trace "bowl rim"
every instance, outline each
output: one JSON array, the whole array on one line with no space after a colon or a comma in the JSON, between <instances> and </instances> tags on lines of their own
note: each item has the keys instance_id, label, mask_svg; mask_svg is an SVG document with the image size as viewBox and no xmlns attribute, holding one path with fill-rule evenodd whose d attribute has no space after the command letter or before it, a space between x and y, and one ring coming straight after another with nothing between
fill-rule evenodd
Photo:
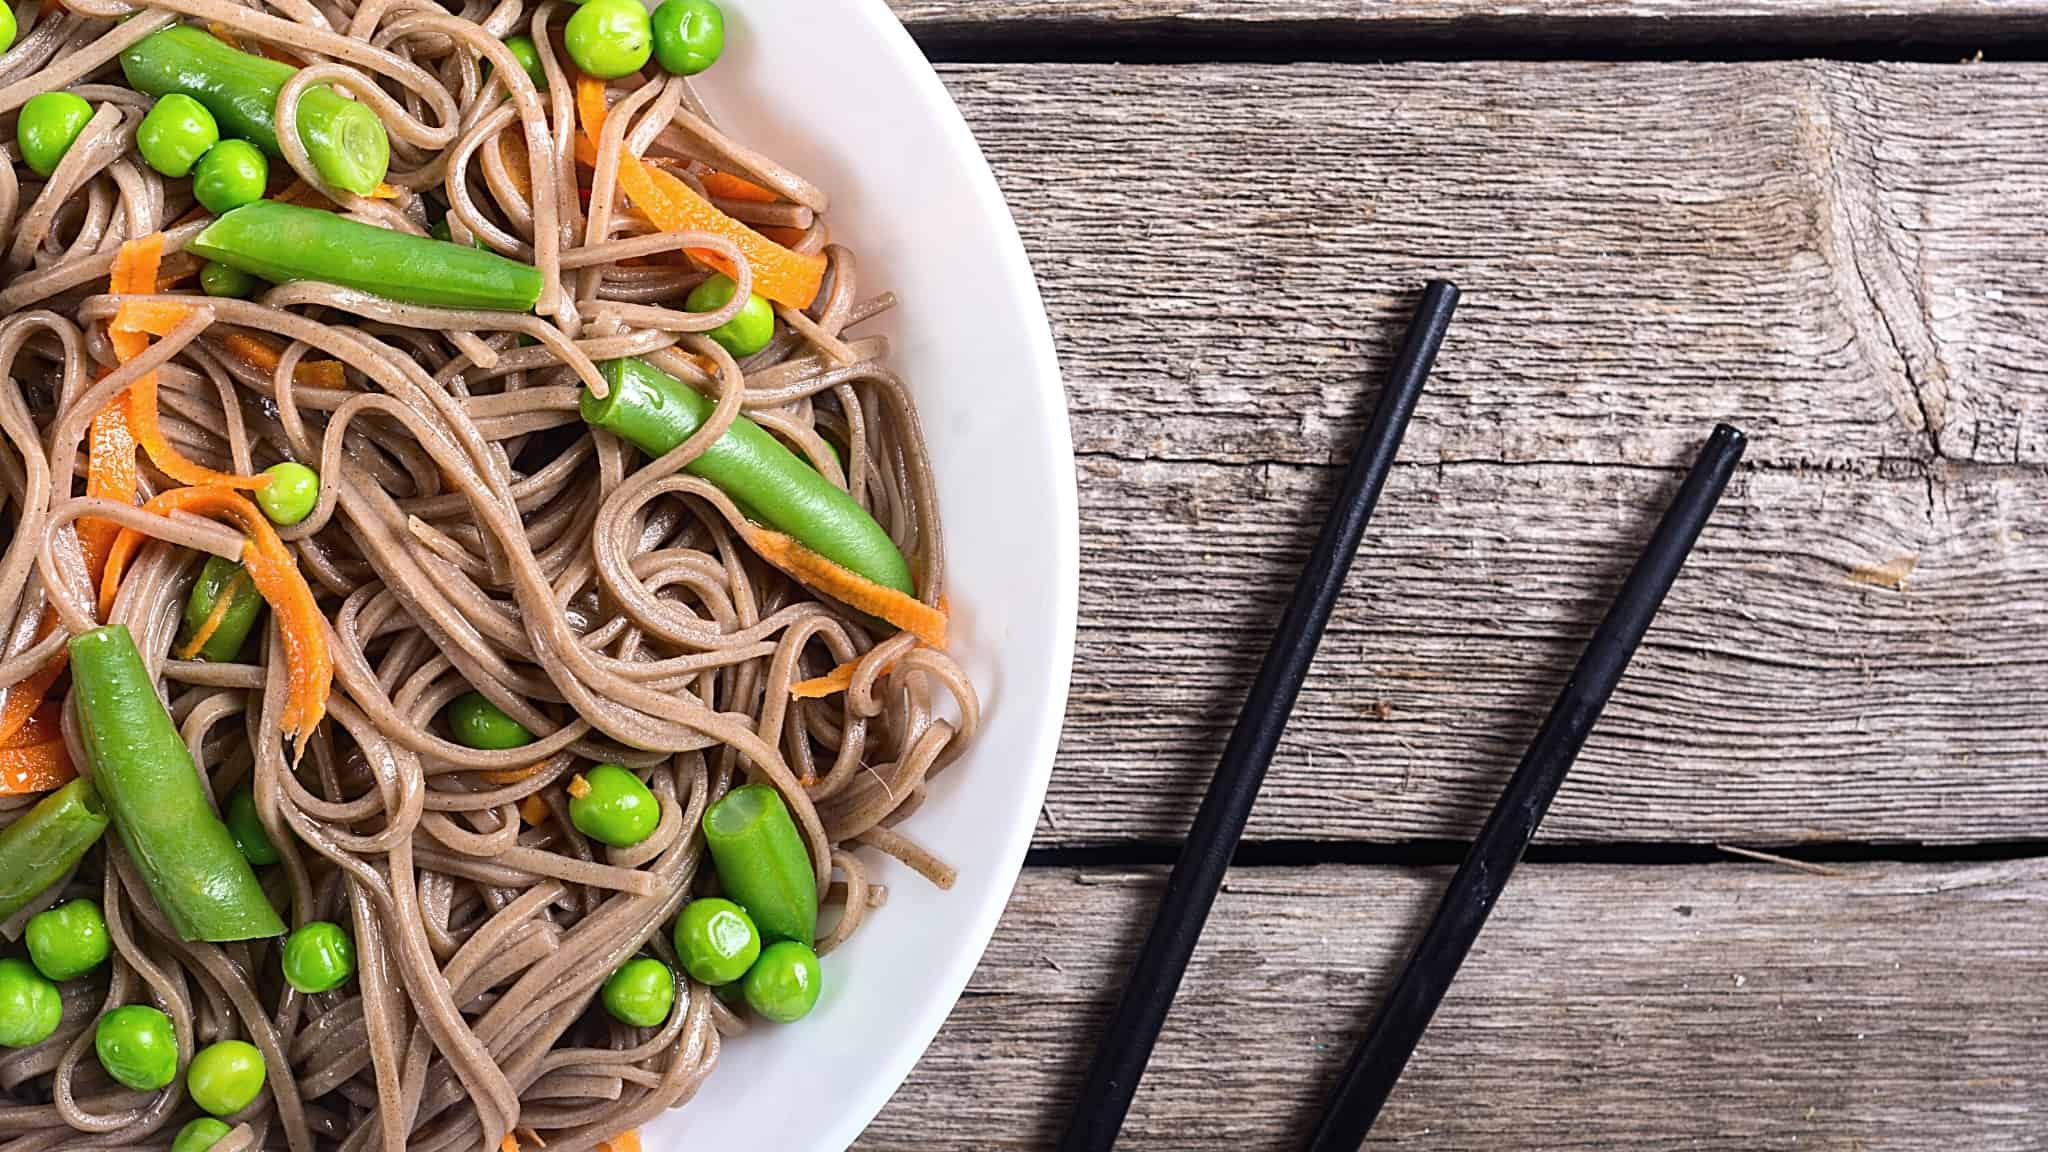
<instances>
[{"instance_id":1,"label":"bowl rim","mask_svg":"<svg viewBox=\"0 0 2048 1152\"><path fill-rule=\"evenodd\" d=\"M973 909L960 917L964 927L931 995L918 1000L907 1025L885 1049L875 1053L875 1074L866 1078L860 1099L850 1101L828 1137L830 1147L849 1148L902 1086L951 1013L987 949L1018 881L1049 784L1070 692L1078 618L1079 540L1077 479L1065 393L1049 319L1014 218L977 140L931 63L884 0L850 0L853 13L873 26L890 57L886 65L905 75L935 111L938 125L971 185L977 209L995 223L998 240L989 267L1023 303L1024 336L1032 354L1028 372L1038 382L1035 398L1051 434L1048 473L1054 498L1055 554L1048 565L1055 632L1047 701L1026 744L1015 749L1014 762L1027 773L1028 805L1019 804L1019 817L1001 829L992 880Z\"/></svg>"}]
</instances>

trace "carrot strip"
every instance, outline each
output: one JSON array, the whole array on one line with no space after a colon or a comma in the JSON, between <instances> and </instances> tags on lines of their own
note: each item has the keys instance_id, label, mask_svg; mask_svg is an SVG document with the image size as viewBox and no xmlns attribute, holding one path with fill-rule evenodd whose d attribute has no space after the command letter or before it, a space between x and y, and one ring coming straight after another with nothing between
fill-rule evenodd
<instances>
[{"instance_id":1,"label":"carrot strip","mask_svg":"<svg viewBox=\"0 0 2048 1152\"><path fill-rule=\"evenodd\" d=\"M811 699L824 698L847 690L852 685L859 659L838 665L822 676L792 683L789 694L795 699ZM885 662L881 672L885 675L894 668L895 660Z\"/></svg>"},{"instance_id":2,"label":"carrot strip","mask_svg":"<svg viewBox=\"0 0 2048 1152\"><path fill-rule=\"evenodd\" d=\"M521 1147L515 1135L508 1133L503 1137L499 1146L499 1152L521 1152Z\"/></svg>"},{"instance_id":3,"label":"carrot strip","mask_svg":"<svg viewBox=\"0 0 2048 1152\"><path fill-rule=\"evenodd\" d=\"M162 516L178 511L230 520L247 538L239 561L272 610L282 632L289 685L281 722L284 735L299 738L298 749L324 716L334 673L324 617L291 552L258 508L237 492L212 484L169 489L144 505L145 510ZM140 534L125 528L116 545L124 563L139 543ZM118 583L119 573L110 559L109 577Z\"/></svg>"},{"instance_id":4,"label":"carrot strip","mask_svg":"<svg viewBox=\"0 0 2048 1152\"><path fill-rule=\"evenodd\" d=\"M130 411L136 438L160 470L180 483L259 491L267 488L273 479L267 474L243 475L216 471L194 462L185 457L165 439L159 423L156 380L153 372L138 380L130 390L131 406Z\"/></svg>"},{"instance_id":5,"label":"carrot strip","mask_svg":"<svg viewBox=\"0 0 2048 1152\"><path fill-rule=\"evenodd\" d=\"M807 586L910 633L932 647L942 649L946 646L947 616L935 607L851 572L782 533L747 524L742 530L747 544L771 564Z\"/></svg>"},{"instance_id":6,"label":"carrot strip","mask_svg":"<svg viewBox=\"0 0 2048 1152\"><path fill-rule=\"evenodd\" d=\"M229 353L260 371L274 373L282 358L281 350L268 342L246 333L236 332L225 337L224 344ZM306 386L342 390L347 387L343 365L333 359L309 360L302 359L293 372L294 383Z\"/></svg>"},{"instance_id":7,"label":"carrot strip","mask_svg":"<svg viewBox=\"0 0 2048 1152\"><path fill-rule=\"evenodd\" d=\"M478 774L482 780L493 785L505 785L518 783L532 777L544 767L545 762L538 762L519 768L483 771Z\"/></svg>"},{"instance_id":8,"label":"carrot strip","mask_svg":"<svg viewBox=\"0 0 2048 1152\"><path fill-rule=\"evenodd\" d=\"M385 182L380 181L369 194L369 199L390 200L398 198L400 189Z\"/></svg>"},{"instance_id":9,"label":"carrot strip","mask_svg":"<svg viewBox=\"0 0 2048 1152\"><path fill-rule=\"evenodd\" d=\"M599 1152L641 1152L641 1145L636 1129L627 1131L599 1143Z\"/></svg>"},{"instance_id":10,"label":"carrot strip","mask_svg":"<svg viewBox=\"0 0 2048 1152\"><path fill-rule=\"evenodd\" d=\"M780 196L772 191L741 177L720 171L711 171L701 175L700 180L707 195L724 199L757 203L775 203L780 201Z\"/></svg>"},{"instance_id":11,"label":"carrot strip","mask_svg":"<svg viewBox=\"0 0 2048 1152\"><path fill-rule=\"evenodd\" d=\"M734 244L753 271L753 289L765 298L796 308L807 308L817 296L825 268L824 256L794 253L722 212L677 176L650 166L628 152L620 152L618 180L628 200L656 227L668 232L699 231L721 236ZM607 113L603 81L585 76L578 80L576 99L585 136L577 151L594 165L596 146ZM737 273L729 261L709 251L690 250L692 257L731 276Z\"/></svg>"},{"instance_id":12,"label":"carrot strip","mask_svg":"<svg viewBox=\"0 0 2048 1152\"><path fill-rule=\"evenodd\" d=\"M49 791L66 783L76 775L63 741L61 737L32 745L0 749L0 795L19 795Z\"/></svg>"},{"instance_id":13,"label":"carrot strip","mask_svg":"<svg viewBox=\"0 0 2048 1152\"><path fill-rule=\"evenodd\" d=\"M245 571L237 571L225 587L219 590L209 614L185 646L176 650L175 654L179 660L191 660L206 644L217 631L242 588L250 579Z\"/></svg>"},{"instance_id":14,"label":"carrot strip","mask_svg":"<svg viewBox=\"0 0 2048 1152\"><path fill-rule=\"evenodd\" d=\"M91 426L88 454L87 495L127 504L135 503L139 488L137 446L129 417L128 395L125 391L115 397L95 416ZM89 574L96 581L99 577L119 528L114 522L95 518L81 518L76 526Z\"/></svg>"},{"instance_id":15,"label":"carrot strip","mask_svg":"<svg viewBox=\"0 0 2048 1152\"><path fill-rule=\"evenodd\" d=\"M159 337L166 336L190 315L191 309L187 305L158 301L127 301L122 304L111 325L113 330L125 334L139 333Z\"/></svg>"},{"instance_id":16,"label":"carrot strip","mask_svg":"<svg viewBox=\"0 0 2048 1152\"><path fill-rule=\"evenodd\" d=\"M20 736L26 727L36 722L51 688L67 666L69 657L61 648L43 667L13 685L7 690L4 704L0 704L0 748L37 741ZM35 641L40 642L58 626L55 612L46 612L38 627Z\"/></svg>"},{"instance_id":17,"label":"carrot strip","mask_svg":"<svg viewBox=\"0 0 2048 1152\"><path fill-rule=\"evenodd\" d=\"M519 810L522 820L530 826L538 826L548 819L550 812L545 802L539 795L535 794L527 797L521 802Z\"/></svg>"},{"instance_id":18,"label":"carrot strip","mask_svg":"<svg viewBox=\"0 0 2048 1152\"><path fill-rule=\"evenodd\" d=\"M500 153L509 179L522 198L531 206L533 199L530 168L531 160L523 129L515 124L500 134L499 141Z\"/></svg>"},{"instance_id":19,"label":"carrot strip","mask_svg":"<svg viewBox=\"0 0 2048 1152\"><path fill-rule=\"evenodd\" d=\"M754 229L767 239L786 247L792 247L803 240L807 234L805 230L785 226L761 225Z\"/></svg>"}]
</instances>

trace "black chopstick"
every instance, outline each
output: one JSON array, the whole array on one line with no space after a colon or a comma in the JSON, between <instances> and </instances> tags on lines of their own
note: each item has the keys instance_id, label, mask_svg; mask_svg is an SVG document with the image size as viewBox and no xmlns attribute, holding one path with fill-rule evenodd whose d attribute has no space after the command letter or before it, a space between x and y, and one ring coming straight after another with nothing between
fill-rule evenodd
<instances>
[{"instance_id":1,"label":"black chopstick","mask_svg":"<svg viewBox=\"0 0 2048 1152\"><path fill-rule=\"evenodd\" d=\"M1714 430L1578 663L1452 881L1432 921L1354 1055L1310 1144L1311 1152L1354 1152L1363 1142L1632 657L1728 483L1745 447L1744 434L1725 423Z\"/></svg>"},{"instance_id":2,"label":"black chopstick","mask_svg":"<svg viewBox=\"0 0 2048 1152\"><path fill-rule=\"evenodd\" d=\"M1167 890L1081 1088L1078 1102L1059 1147L1065 1152L1107 1152L1112 1148L1261 785L1449 323L1459 292L1450 282L1435 279L1426 285L1387 383L1350 462L1308 562L1301 573L1168 882Z\"/></svg>"}]
</instances>

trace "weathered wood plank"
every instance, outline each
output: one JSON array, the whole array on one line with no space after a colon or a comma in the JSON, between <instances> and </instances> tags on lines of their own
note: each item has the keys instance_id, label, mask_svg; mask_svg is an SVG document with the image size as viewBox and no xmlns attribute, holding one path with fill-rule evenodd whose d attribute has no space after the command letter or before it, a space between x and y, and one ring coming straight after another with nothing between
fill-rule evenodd
<instances>
[{"instance_id":1,"label":"weathered wood plank","mask_svg":"<svg viewBox=\"0 0 2048 1152\"><path fill-rule=\"evenodd\" d=\"M1346 450L1361 420L1360 390L1381 371L1411 293L1430 274L1455 277L1469 295L1408 444L1413 458L1672 465L1713 417L1739 420L1757 436L1751 459L1768 464L1866 468L1889 458L2048 463L2048 407L2036 366L2048 358L2048 300L2036 222L2048 213L2048 164L2035 144L2048 117L2048 66L1874 66L1807 62L1740 65L1441 63L1382 66L949 66L943 73L994 164L1029 246L1061 344L1078 448L1122 457L1327 463Z\"/></svg>"},{"instance_id":2,"label":"weathered wood plank","mask_svg":"<svg viewBox=\"0 0 2048 1152\"><path fill-rule=\"evenodd\" d=\"M1737 842L2029 839L2048 826L2048 781L2039 772L2048 716L2048 475L1941 465L1923 477L1765 470L1740 473L1545 825L1550 840ZM1251 823L1252 838L1390 840L1472 834L1678 481L1675 472L1554 465L1453 465L1395 470ZM1332 470L1273 464L1134 463L1099 457L1082 461L1083 626L1063 749L1038 835L1042 846L1176 839L1183 834L1325 502Z\"/></svg>"},{"instance_id":3,"label":"weathered wood plank","mask_svg":"<svg viewBox=\"0 0 2048 1152\"><path fill-rule=\"evenodd\" d=\"M1468 1152L1473 1149L1754 1150L1819 1148L1881 1152L2041 1150L2048 1121L2048 1010L2040 991L2048 917L2048 862L1970 866L1858 866L1827 878L1741 866L1634 868L1530 865L1518 874L1406 1074L1369 1147ZM1226 887L1139 1093L1121 1147L1189 1152L1299 1147L1320 1103L1447 876L1441 871L1327 867L1236 871ZM1065 1116L1078 1074L1157 893L1156 878L1114 873L1029 870L967 994L913 1076L857 1146L865 1151L1048 1148Z\"/></svg>"},{"instance_id":4,"label":"weathered wood plank","mask_svg":"<svg viewBox=\"0 0 2048 1152\"><path fill-rule=\"evenodd\" d=\"M1457 45L1460 40L1509 36L1543 45L1582 43L1589 37L1649 47L1697 46L1702 40L1762 42L1783 46L1828 42L1935 38L1946 44L1983 37L1985 48L1994 52L2012 34L2035 34L2048 6L2033 0L1751 0L1727 5L1706 0L1558 0L1538 5L1491 0L1239 0L1221 4L1175 0L889 0L897 15L919 35L1000 44L1005 38L1058 36L1081 42L1107 35L1184 37L1243 47L1246 37L1293 36L1328 48L1351 42L1368 47L1395 38L1408 43Z\"/></svg>"}]
</instances>

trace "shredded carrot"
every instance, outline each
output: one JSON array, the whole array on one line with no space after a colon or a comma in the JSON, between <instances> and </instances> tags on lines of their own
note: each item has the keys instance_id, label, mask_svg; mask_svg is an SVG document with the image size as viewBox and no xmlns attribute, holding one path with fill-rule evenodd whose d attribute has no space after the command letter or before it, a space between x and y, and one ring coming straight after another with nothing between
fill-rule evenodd
<instances>
[{"instance_id":1,"label":"shredded carrot","mask_svg":"<svg viewBox=\"0 0 2048 1152\"><path fill-rule=\"evenodd\" d=\"M748 545L771 564L807 586L913 634L932 648L946 648L947 616L938 609L894 589L876 583L837 564L785 534L749 524L743 530Z\"/></svg>"},{"instance_id":2,"label":"shredded carrot","mask_svg":"<svg viewBox=\"0 0 2048 1152\"><path fill-rule=\"evenodd\" d=\"M369 199L390 200L398 198L400 189L385 182L380 181L369 194Z\"/></svg>"},{"instance_id":3,"label":"shredded carrot","mask_svg":"<svg viewBox=\"0 0 2048 1152\"><path fill-rule=\"evenodd\" d=\"M497 770L486 770L479 773L480 778L489 784L502 785L515 784L530 778L544 767L545 762L537 762L520 768Z\"/></svg>"},{"instance_id":4,"label":"shredded carrot","mask_svg":"<svg viewBox=\"0 0 2048 1152\"><path fill-rule=\"evenodd\" d=\"M139 473L136 452L137 447L129 417L128 394L124 391L112 399L95 417L91 425L88 455L87 495L127 504L134 504L139 488ZM96 581L104 568L108 553L119 528L113 522L95 518L80 518L76 529L85 557L88 572Z\"/></svg>"},{"instance_id":5,"label":"shredded carrot","mask_svg":"<svg viewBox=\"0 0 2048 1152\"><path fill-rule=\"evenodd\" d=\"M618 179L627 198L652 224L666 232L697 231L715 234L733 242L752 270L754 291L769 299L796 308L807 308L817 296L825 268L824 256L795 253L724 213L675 175L650 166L628 152L620 151ZM594 164L597 144L607 112L604 81L586 76L578 80L576 98L585 136L578 149L579 156ZM730 262L709 251L691 250L692 257L729 275L737 275Z\"/></svg>"},{"instance_id":6,"label":"shredded carrot","mask_svg":"<svg viewBox=\"0 0 2048 1152\"><path fill-rule=\"evenodd\" d=\"M641 1152L641 1145L636 1129L627 1131L599 1143L599 1152Z\"/></svg>"},{"instance_id":7,"label":"shredded carrot","mask_svg":"<svg viewBox=\"0 0 2048 1152\"><path fill-rule=\"evenodd\" d=\"M777 203L782 198L772 191L741 177L720 171L712 171L704 174L699 178L707 194L716 198L757 203Z\"/></svg>"},{"instance_id":8,"label":"shredded carrot","mask_svg":"<svg viewBox=\"0 0 2048 1152\"><path fill-rule=\"evenodd\" d=\"M224 344L229 353L260 371L274 373L282 358L282 352L269 342L249 334L237 332L226 336ZM293 371L294 382L300 385L340 390L347 388L344 368L337 360L302 360Z\"/></svg>"},{"instance_id":9,"label":"shredded carrot","mask_svg":"<svg viewBox=\"0 0 2048 1152\"><path fill-rule=\"evenodd\" d=\"M537 826L545 822L551 814L546 802L536 793L528 797L520 803L519 812L525 823L531 826Z\"/></svg>"},{"instance_id":10,"label":"shredded carrot","mask_svg":"<svg viewBox=\"0 0 2048 1152\"><path fill-rule=\"evenodd\" d=\"M791 247L802 241L807 234L806 230L783 226L761 225L755 228L762 236L782 246Z\"/></svg>"},{"instance_id":11,"label":"shredded carrot","mask_svg":"<svg viewBox=\"0 0 2048 1152\"><path fill-rule=\"evenodd\" d=\"M64 784L76 775L63 741L61 737L32 745L0 749L0 795L21 795L48 791Z\"/></svg>"},{"instance_id":12,"label":"shredded carrot","mask_svg":"<svg viewBox=\"0 0 2048 1152\"><path fill-rule=\"evenodd\" d=\"M827 697L847 690L851 685L860 660L856 659L839 665L822 676L792 683L790 693L794 699L814 699ZM885 662L882 669L884 676L894 668L895 661Z\"/></svg>"},{"instance_id":13,"label":"shredded carrot","mask_svg":"<svg viewBox=\"0 0 2048 1152\"><path fill-rule=\"evenodd\" d=\"M546 1142L535 1129L529 1126L520 1126L514 1130L515 1134L519 1135L523 1141L531 1143L535 1149L545 1149L547 1146Z\"/></svg>"},{"instance_id":14,"label":"shredded carrot","mask_svg":"<svg viewBox=\"0 0 2048 1152\"><path fill-rule=\"evenodd\" d=\"M177 659L190 661L211 639L218 630L235 600L250 583L247 571L237 571L225 587L218 591L209 614L186 645L176 651Z\"/></svg>"},{"instance_id":15,"label":"shredded carrot","mask_svg":"<svg viewBox=\"0 0 2048 1152\"><path fill-rule=\"evenodd\" d=\"M523 128L516 124L501 133L499 140L500 153L509 179L522 198L531 206L533 198L530 169L530 153L527 147Z\"/></svg>"},{"instance_id":16,"label":"shredded carrot","mask_svg":"<svg viewBox=\"0 0 2048 1152\"><path fill-rule=\"evenodd\" d=\"M502 1138L499 1148L499 1152L521 1152L521 1147L515 1135L508 1133Z\"/></svg>"},{"instance_id":17,"label":"shredded carrot","mask_svg":"<svg viewBox=\"0 0 2048 1152\"><path fill-rule=\"evenodd\" d=\"M290 550L255 505L235 491L215 485L199 485L168 490L144 505L145 510L162 516L179 511L229 520L247 536L240 562L275 615L282 632L289 683L282 719L283 734L299 738L298 749L324 716L334 673L325 619ZM125 528L115 546L123 564L139 543L140 534ZM110 558L107 578L118 583L120 572Z\"/></svg>"}]
</instances>

